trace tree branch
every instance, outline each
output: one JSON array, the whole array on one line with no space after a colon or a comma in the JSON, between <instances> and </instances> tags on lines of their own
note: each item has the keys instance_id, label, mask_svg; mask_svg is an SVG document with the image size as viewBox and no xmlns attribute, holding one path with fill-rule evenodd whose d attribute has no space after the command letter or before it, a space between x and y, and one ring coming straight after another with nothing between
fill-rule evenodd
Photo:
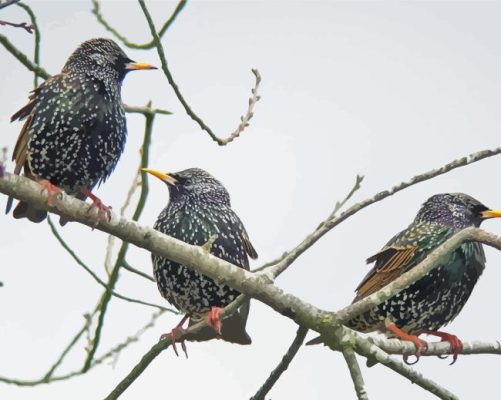
<instances>
[{"instance_id":1,"label":"tree branch","mask_svg":"<svg viewBox=\"0 0 501 400\"><path fill-rule=\"evenodd\" d=\"M354 351L351 346L346 346L342 348L342 353L348 366L352 380L353 381L358 400L369 400L365 387L364 380Z\"/></svg>"},{"instance_id":2,"label":"tree branch","mask_svg":"<svg viewBox=\"0 0 501 400\"><path fill-rule=\"evenodd\" d=\"M112 34L119 40L127 47L135 49L150 49L156 46L155 45L153 38L149 43L139 44L131 42L121 34L107 22L101 13L100 8L100 4L98 0L92 0L93 5L92 12L96 17L99 23L108 31ZM176 7L173 13L167 20L159 31L157 35L161 38L172 24L175 20L178 15L183 9L188 1L186 0L181 0Z\"/></svg>"},{"instance_id":3,"label":"tree branch","mask_svg":"<svg viewBox=\"0 0 501 400\"><path fill-rule=\"evenodd\" d=\"M241 121L235 131L230 134L227 138L222 139L217 136L191 108L182 95L168 67L168 65L164 50L150 13L145 4L144 0L138 0L142 10L148 23L155 47L156 47L162 65L162 69L169 83L173 89L178 99L184 108L186 112L199 126L203 130L208 133L211 138L220 146L226 145L238 137L241 133L249 124L250 119L253 117L253 110L256 103L261 98L258 94L258 89L261 81L261 77L257 69L251 69L256 79L254 88L251 90L252 94L249 103L247 111L245 115L241 117Z\"/></svg>"},{"instance_id":4,"label":"tree branch","mask_svg":"<svg viewBox=\"0 0 501 400\"><path fill-rule=\"evenodd\" d=\"M140 361L131 371L110 393L104 400L114 400L118 398L142 373L161 352L171 346L172 342L170 337L166 337L157 343L142 357ZM178 342L184 340L184 338L191 335L195 335L209 325L207 319L204 319L199 322L191 326L187 329L175 337ZM241 295L229 305L224 308L220 315L221 320L230 316L246 301L246 296Z\"/></svg>"},{"instance_id":5,"label":"tree branch","mask_svg":"<svg viewBox=\"0 0 501 400\"><path fill-rule=\"evenodd\" d=\"M111 299L113 290L119 278L119 271L123 264L128 248L128 242L124 241L121 246L118 253L115 264L111 272L108 283L101 299L100 306L100 311L94 337L86 360L83 369L84 372L89 369L93 358L99 344L102 329L104 322L104 318L108 304ZM152 130L155 114L145 114L145 129L142 148L141 161L140 165L144 168L148 165L150 144L152 135ZM133 222L138 220L144 208L149 189L148 179L143 171L142 173L141 190L139 199L134 213L132 218ZM147 106L149 108L152 106L150 101Z\"/></svg>"},{"instance_id":6,"label":"tree branch","mask_svg":"<svg viewBox=\"0 0 501 400\"><path fill-rule=\"evenodd\" d=\"M39 66L34 63L22 52L13 45L6 36L0 34L0 44L2 44L6 50L12 54L17 60L29 70L35 73L44 79L49 79L50 75L45 69Z\"/></svg>"},{"instance_id":7,"label":"tree branch","mask_svg":"<svg viewBox=\"0 0 501 400\"><path fill-rule=\"evenodd\" d=\"M447 256L464 243L472 241L480 242L495 248L501 251L501 237L486 232L478 228L470 227L457 233L452 237L432 251L426 258L415 267L405 273L381 289L363 299L344 308L336 313L336 317L341 324L367 311L389 299L402 290L423 277L443 262Z\"/></svg>"},{"instance_id":8,"label":"tree branch","mask_svg":"<svg viewBox=\"0 0 501 400\"><path fill-rule=\"evenodd\" d=\"M350 217L367 207L411 186L431 179L455 169L466 166L484 159L501 153L501 146L493 149L488 149L476 152L464 157L454 160L443 166L412 177L410 180L401 182L390 189L377 193L372 197L353 205L338 217L334 217L335 211L329 217L321 223L315 231L309 235L299 244L295 248L288 252L273 265L266 267L268 271L275 275L279 272L284 270L302 254L317 242L321 238L332 229Z\"/></svg>"},{"instance_id":9,"label":"tree branch","mask_svg":"<svg viewBox=\"0 0 501 400\"><path fill-rule=\"evenodd\" d=\"M21 0L7 0L0 2L0 10L14 4L19 2Z\"/></svg>"},{"instance_id":10,"label":"tree branch","mask_svg":"<svg viewBox=\"0 0 501 400\"><path fill-rule=\"evenodd\" d=\"M250 400L264 400L266 396L278 380L288 367L296 355L303 343L307 333L308 333L308 329L300 326L297 331L296 335L292 343L280 362L277 366L271 373L267 380L265 382L258 390L254 396L252 396Z\"/></svg>"},{"instance_id":11,"label":"tree branch","mask_svg":"<svg viewBox=\"0 0 501 400\"><path fill-rule=\"evenodd\" d=\"M98 284L107 289L107 284L99 278L99 276L88 266L82 261L79 257L69 246L63 239L49 216L47 220L50 227L52 233L59 243L68 253L78 265L80 265ZM138 299L134 299L120 294L112 290L112 296L128 302L134 303L151 307L161 310L171 312L175 314L179 314L176 310L155 304L142 301Z\"/></svg>"},{"instance_id":12,"label":"tree branch","mask_svg":"<svg viewBox=\"0 0 501 400\"><path fill-rule=\"evenodd\" d=\"M192 268L247 295L256 298L302 326L312 329L330 338L337 329L347 330L339 325L340 319L337 314L323 311L291 294L285 293L271 282L266 273L253 273L237 267L204 251L200 247L191 245L167 236L153 229L141 226L134 222L112 215L111 221L104 220L99 223L96 228L148 250L154 254L167 258ZM25 178L6 173L0 180L0 191L24 201L29 202L38 208L44 208L92 227L96 223L88 213L88 205L70 196L64 196L57 198L53 207L48 207L46 193L40 193L40 187L37 183ZM501 238L476 228L469 228L454 236L428 256L415 270L436 267L446 251L451 251L460 245L461 240L475 240L501 249ZM377 348L378 361L426 388L433 383L411 370L406 369L404 365L387 358L384 352ZM359 341L355 350L366 357L374 357L372 347L367 347L368 341ZM407 273L394 282L393 291L397 292L402 285L402 281L411 279ZM435 388L432 392L442 393L443 398L454 398L445 396L441 388ZM383 288L380 292L388 295ZM413 277L418 280L418 274ZM375 296L381 295L378 291Z\"/></svg>"},{"instance_id":13,"label":"tree branch","mask_svg":"<svg viewBox=\"0 0 501 400\"><path fill-rule=\"evenodd\" d=\"M40 49L41 33L39 29L35 13L34 13L29 5L23 3L19 3L18 6L25 10L29 16L31 21L31 24L34 30L34 50L33 61L36 65L40 65ZM38 80L39 76L35 70L34 75L34 88L38 87Z\"/></svg>"},{"instance_id":14,"label":"tree branch","mask_svg":"<svg viewBox=\"0 0 501 400\"><path fill-rule=\"evenodd\" d=\"M53 376L54 371L61 363L62 359L81 336L87 327L85 325L75 337L62 354L57 361L51 368L42 378L33 380L27 380L15 379L4 377L0 377L0 382L14 385L31 387L54 382L66 380L78 376L83 375L85 372L80 369L69 373ZM163 314L163 310L153 314L148 323L133 335L128 337L121 343L113 347L101 356L93 360L91 367L92 368L101 364L111 357L116 356L124 349L134 342L137 342L145 331L153 327L159 316Z\"/></svg>"}]
</instances>

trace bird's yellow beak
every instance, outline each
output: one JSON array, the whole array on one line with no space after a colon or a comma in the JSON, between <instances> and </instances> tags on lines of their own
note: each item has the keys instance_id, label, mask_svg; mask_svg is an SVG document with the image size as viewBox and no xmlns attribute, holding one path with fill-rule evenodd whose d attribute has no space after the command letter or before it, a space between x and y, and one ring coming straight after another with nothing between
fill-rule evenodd
<instances>
[{"instance_id":1,"label":"bird's yellow beak","mask_svg":"<svg viewBox=\"0 0 501 400\"><path fill-rule=\"evenodd\" d=\"M483 211L481 214L482 219L495 218L501 217L501 210L486 210L487 211Z\"/></svg>"},{"instance_id":2,"label":"bird's yellow beak","mask_svg":"<svg viewBox=\"0 0 501 400\"><path fill-rule=\"evenodd\" d=\"M128 70L149 70L156 69L158 68L150 64L144 63L142 63L130 62L125 65L125 69Z\"/></svg>"},{"instance_id":3,"label":"bird's yellow beak","mask_svg":"<svg viewBox=\"0 0 501 400\"><path fill-rule=\"evenodd\" d=\"M177 180L169 175L165 173L160 172L156 170L148 168L142 168L142 171L150 174L169 184L174 185L177 183Z\"/></svg>"}]
</instances>

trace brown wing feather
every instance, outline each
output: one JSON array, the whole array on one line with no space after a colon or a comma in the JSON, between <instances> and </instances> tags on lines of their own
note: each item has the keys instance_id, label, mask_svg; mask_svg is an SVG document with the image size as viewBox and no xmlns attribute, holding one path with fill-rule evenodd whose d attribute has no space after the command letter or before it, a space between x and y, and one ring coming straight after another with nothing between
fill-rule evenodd
<instances>
[{"instance_id":1,"label":"brown wing feather","mask_svg":"<svg viewBox=\"0 0 501 400\"><path fill-rule=\"evenodd\" d=\"M16 162L14 172L18 176L22 168L25 165L27 157L27 146L29 141L29 137L28 133L33 117L31 114L26 120L23 126L16 143L13 153L12 160Z\"/></svg>"},{"instance_id":2,"label":"brown wing feather","mask_svg":"<svg viewBox=\"0 0 501 400\"><path fill-rule=\"evenodd\" d=\"M258 257L258 255L252 244L253 243L251 243L246 231L244 230L242 239L244 248L249 257L253 259L257 259Z\"/></svg>"},{"instance_id":3,"label":"brown wing feather","mask_svg":"<svg viewBox=\"0 0 501 400\"><path fill-rule=\"evenodd\" d=\"M375 266L357 288L357 295L354 302L368 296L373 293L382 288L408 270L409 264L414 255L416 248L412 246L402 247L394 247L390 246L385 248L381 251L367 260L367 263L376 262Z\"/></svg>"}]
</instances>

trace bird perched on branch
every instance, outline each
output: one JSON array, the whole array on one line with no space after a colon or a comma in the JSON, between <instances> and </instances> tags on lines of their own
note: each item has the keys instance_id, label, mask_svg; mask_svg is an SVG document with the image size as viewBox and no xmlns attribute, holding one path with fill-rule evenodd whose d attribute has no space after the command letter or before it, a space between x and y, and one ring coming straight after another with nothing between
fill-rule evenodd
<instances>
[{"instance_id":1,"label":"bird perched on branch","mask_svg":"<svg viewBox=\"0 0 501 400\"><path fill-rule=\"evenodd\" d=\"M249 266L248 256L254 259L258 256L241 221L231 207L229 194L224 186L203 169L193 168L169 174L146 168L142 170L162 180L168 186L170 198L168 205L160 214L155 224L154 229L190 244L201 246L205 245L213 255L247 270ZM240 344L251 344L251 339L245 329L249 303L235 314L221 322L218 317L221 309L234 301L240 293L226 285L217 283L212 279L194 270L159 256L152 255L152 260L157 284L161 295L182 312L186 314L179 324L167 335L175 342L177 331L182 331L184 322L190 317L190 324L206 314L212 327L201 333L191 340L207 340L218 335L224 340Z\"/></svg>"},{"instance_id":2,"label":"bird perched on branch","mask_svg":"<svg viewBox=\"0 0 501 400\"><path fill-rule=\"evenodd\" d=\"M23 168L26 176L40 183L49 196L49 205L52 205L53 197L62 190L83 200L89 196L99 210L109 213L109 209L91 192L95 186L105 181L113 171L123 151L127 135L126 120L121 98L121 84L128 71L144 69L156 69L152 65L133 62L113 40L98 38L83 42L69 57L60 73L49 78L31 93L29 103L12 116L11 121L26 119L17 141L12 158L15 163L14 174L19 174ZM33 222L41 222L46 216L46 211L37 209L24 202L19 202L14 211L14 218L26 217ZM13 198L9 198L6 211L8 213L12 205Z\"/></svg>"},{"instance_id":3,"label":"bird perched on branch","mask_svg":"<svg viewBox=\"0 0 501 400\"><path fill-rule=\"evenodd\" d=\"M388 332L397 337L415 344L417 358L426 347L426 342L418 337L422 333L437 336L450 343L454 354L452 364L456 361L458 355L462 348L462 344L458 337L438 330L453 320L459 313L472 293L473 289L484 269L486 261L482 245L477 242L466 242L449 254L442 264L411 285L377 306L347 322L346 326L362 332L369 332L377 330ZM485 219L501 217L501 211L491 210L474 198L462 193L436 194L423 204L416 217L409 227L392 238L381 251L369 258L367 263L376 263L356 289L357 294L354 300L356 302L376 292L419 264L435 249L459 231L468 227L478 227ZM321 338L316 338L308 343L313 344L321 342Z\"/></svg>"}]
</instances>

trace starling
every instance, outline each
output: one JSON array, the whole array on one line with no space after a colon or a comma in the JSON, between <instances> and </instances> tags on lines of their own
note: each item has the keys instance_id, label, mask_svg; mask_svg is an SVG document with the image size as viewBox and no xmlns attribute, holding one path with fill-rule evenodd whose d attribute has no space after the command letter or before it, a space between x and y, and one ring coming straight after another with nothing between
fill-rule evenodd
<instances>
[{"instance_id":1,"label":"starling","mask_svg":"<svg viewBox=\"0 0 501 400\"><path fill-rule=\"evenodd\" d=\"M99 199L91 193L92 189L106 180L114 169L123 151L127 134L125 114L121 98L121 84L128 71L143 69L155 69L152 65L133 62L113 40L98 38L83 42L68 59L61 72L48 79L32 92L28 103L11 117L11 121L18 120L26 120L18 138L12 158L15 163L14 174L19 174L23 168L26 176L40 183L49 195L49 204L52 205L52 197L62 190L83 200L89 196L100 210L110 212ZM14 218L26 217L33 222L41 222L46 216L46 211L37 209L21 201L14 210ZM6 213L10 211L13 199L9 198Z\"/></svg>"},{"instance_id":2,"label":"starling","mask_svg":"<svg viewBox=\"0 0 501 400\"><path fill-rule=\"evenodd\" d=\"M463 244L449 255L445 262L408 287L384 302L365 313L347 322L346 326L362 332L386 331L402 339L415 343L417 358L426 346L426 342L418 337L422 333L437 336L450 343L454 353L453 364L462 348L462 343L456 336L438 330L456 317L464 306L484 269L486 261L482 245L476 241ZM458 232L468 227L478 227L485 218L501 217L501 211L491 210L474 198L462 193L435 194L423 204L416 217L409 227L392 238L381 251L369 258L367 263L376 263L357 288L354 302L362 299L379 290L420 263L435 249ZM319 343L316 338L311 343Z\"/></svg>"},{"instance_id":3,"label":"starling","mask_svg":"<svg viewBox=\"0 0 501 400\"><path fill-rule=\"evenodd\" d=\"M204 170L196 168L192 168L175 173L168 174L149 169L143 169L168 184L170 201L160 214L155 224L154 229L190 244L201 246L212 240L211 254L247 270L249 266L248 256L254 259L258 256L241 221L231 207L229 193L221 183ZM221 309L229 304L238 296L239 292L226 285L217 283L212 279L196 271L165 258L153 255L152 259L154 272L160 294L187 316L168 334L175 341L176 330L181 329L184 322L190 317L190 323L208 313L209 321L215 330L210 329L211 335L205 332L205 340L215 336L216 331L224 341L241 344L251 344L251 339L245 330L245 325L248 312L248 304L231 318L225 319L221 327L218 315Z\"/></svg>"}]
</instances>

